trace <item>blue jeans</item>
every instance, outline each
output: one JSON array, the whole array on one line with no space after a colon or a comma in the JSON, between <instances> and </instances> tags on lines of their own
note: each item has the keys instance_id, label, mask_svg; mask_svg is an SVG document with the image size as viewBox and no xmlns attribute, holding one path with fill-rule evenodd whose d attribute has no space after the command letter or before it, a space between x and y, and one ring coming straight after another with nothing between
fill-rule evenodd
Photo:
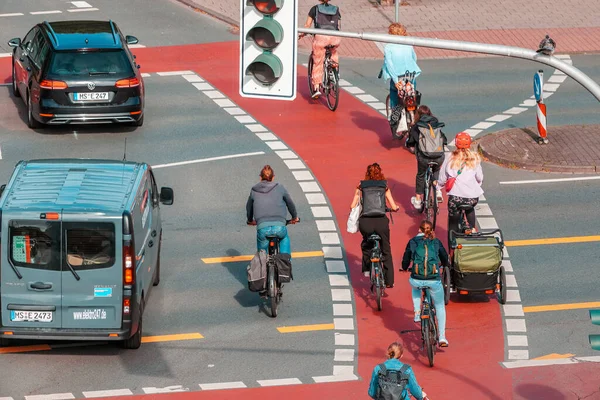
<instances>
[{"instance_id":1,"label":"blue jeans","mask_svg":"<svg viewBox=\"0 0 600 400\"><path fill-rule=\"evenodd\" d=\"M290 240L287 233L287 228L284 226L266 226L257 230L257 249L259 250L264 249L262 250L268 251L269 241L266 236L277 236L279 239L279 252L284 253L291 254L291 245Z\"/></svg>"},{"instance_id":2,"label":"blue jeans","mask_svg":"<svg viewBox=\"0 0 600 400\"><path fill-rule=\"evenodd\" d=\"M421 288L425 286L430 286L430 294L434 303L438 322L439 332L440 339L445 339L446 321L446 316L443 285L441 280L420 280L409 278L409 282L412 287L412 298L415 312L420 312L421 306Z\"/></svg>"},{"instance_id":3,"label":"blue jeans","mask_svg":"<svg viewBox=\"0 0 600 400\"><path fill-rule=\"evenodd\" d=\"M394 109L393 108L398 105L398 91L392 79L390 79L390 108ZM412 83L415 91L416 91L417 86L416 85L416 78Z\"/></svg>"}]
</instances>

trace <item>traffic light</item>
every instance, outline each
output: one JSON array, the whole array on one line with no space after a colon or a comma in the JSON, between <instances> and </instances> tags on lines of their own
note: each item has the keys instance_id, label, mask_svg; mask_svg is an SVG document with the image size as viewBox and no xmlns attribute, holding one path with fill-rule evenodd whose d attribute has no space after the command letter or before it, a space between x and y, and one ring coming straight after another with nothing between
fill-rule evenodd
<instances>
[{"instance_id":1,"label":"traffic light","mask_svg":"<svg viewBox=\"0 0 600 400\"><path fill-rule=\"evenodd\" d=\"M296 96L297 66L297 0L241 0L240 54L240 96L247 97L286 100L294 100Z\"/></svg>"},{"instance_id":2,"label":"traffic light","mask_svg":"<svg viewBox=\"0 0 600 400\"><path fill-rule=\"evenodd\" d=\"M600 334L595 334L593 335L589 335L589 339L591 347L595 350L600 350ZM590 317L594 325L600 325L600 310L590 310Z\"/></svg>"}]
</instances>

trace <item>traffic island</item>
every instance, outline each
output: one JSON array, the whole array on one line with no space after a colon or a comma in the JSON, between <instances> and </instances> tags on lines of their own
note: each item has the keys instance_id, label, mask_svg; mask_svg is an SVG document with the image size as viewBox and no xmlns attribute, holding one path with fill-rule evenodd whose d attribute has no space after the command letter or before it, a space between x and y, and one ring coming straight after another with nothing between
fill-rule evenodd
<instances>
[{"instance_id":1,"label":"traffic island","mask_svg":"<svg viewBox=\"0 0 600 400\"><path fill-rule=\"evenodd\" d=\"M548 144L538 144L538 136L536 127L516 128L499 131L485 136L477 141L480 153L489 161L504 167L515 169L521 169L540 172L577 173L587 173L591 174L600 173L600 125L567 125L548 128Z\"/></svg>"}]
</instances>

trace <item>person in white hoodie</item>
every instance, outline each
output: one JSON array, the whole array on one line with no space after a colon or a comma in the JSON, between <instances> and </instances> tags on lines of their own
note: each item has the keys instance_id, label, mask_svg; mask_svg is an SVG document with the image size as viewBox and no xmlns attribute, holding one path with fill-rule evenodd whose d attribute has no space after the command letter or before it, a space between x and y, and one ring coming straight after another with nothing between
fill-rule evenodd
<instances>
[{"instance_id":1,"label":"person in white hoodie","mask_svg":"<svg viewBox=\"0 0 600 400\"><path fill-rule=\"evenodd\" d=\"M455 138L456 151L455 149L450 156L445 159L440 170L440 175L438 181L438 189L449 186L449 182L454 181L448 193L448 233L452 230L458 231L458 225L461 215L459 208L460 205L470 205L474 207L478 202L479 198L484 192L481 187L483 180L483 173L481 165L481 156L470 148L472 139L470 135L464 132L460 132ZM471 228L476 228L476 221L474 208L465 213L467 220Z\"/></svg>"}]
</instances>

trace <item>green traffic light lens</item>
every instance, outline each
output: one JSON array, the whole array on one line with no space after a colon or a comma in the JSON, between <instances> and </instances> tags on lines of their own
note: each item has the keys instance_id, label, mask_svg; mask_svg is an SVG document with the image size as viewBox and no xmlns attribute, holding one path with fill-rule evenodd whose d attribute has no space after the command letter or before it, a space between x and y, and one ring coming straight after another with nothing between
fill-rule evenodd
<instances>
[{"instance_id":1,"label":"green traffic light lens","mask_svg":"<svg viewBox=\"0 0 600 400\"><path fill-rule=\"evenodd\" d=\"M257 9L260 12L264 14L270 15L276 13L279 9L277 2L274 0L253 0L253 4Z\"/></svg>"},{"instance_id":2,"label":"green traffic light lens","mask_svg":"<svg viewBox=\"0 0 600 400\"><path fill-rule=\"evenodd\" d=\"M283 66L280 59L274 55L268 52L260 55L246 68L246 75L251 75L259 82L264 85L269 85L273 84L282 76Z\"/></svg>"},{"instance_id":3,"label":"green traffic light lens","mask_svg":"<svg viewBox=\"0 0 600 400\"><path fill-rule=\"evenodd\" d=\"M589 341L592 348L592 349L600 351L600 335L589 335Z\"/></svg>"},{"instance_id":4,"label":"green traffic light lens","mask_svg":"<svg viewBox=\"0 0 600 400\"><path fill-rule=\"evenodd\" d=\"M256 45L265 50L272 50L280 44L283 38L283 29L279 23L271 18L262 18L253 28L248 31L246 38L248 40L253 40L256 44Z\"/></svg>"}]
</instances>

